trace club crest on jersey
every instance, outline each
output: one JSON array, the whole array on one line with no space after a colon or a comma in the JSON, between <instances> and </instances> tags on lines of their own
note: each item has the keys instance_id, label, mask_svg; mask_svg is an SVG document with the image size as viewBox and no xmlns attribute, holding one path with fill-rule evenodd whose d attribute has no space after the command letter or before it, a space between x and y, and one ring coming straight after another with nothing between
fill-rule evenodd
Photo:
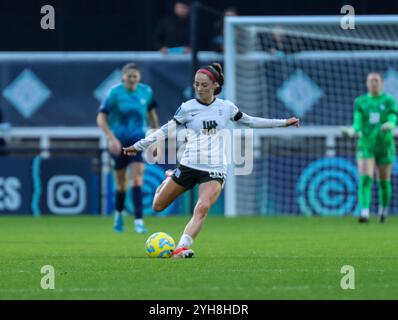
<instances>
[{"instance_id":1,"label":"club crest on jersey","mask_svg":"<svg viewBox=\"0 0 398 320\"><path fill-rule=\"evenodd\" d=\"M384 104L381 104L380 107L381 110L384 110L385 108Z\"/></svg>"},{"instance_id":2,"label":"club crest on jersey","mask_svg":"<svg viewBox=\"0 0 398 320\"><path fill-rule=\"evenodd\" d=\"M209 121L203 121L203 126L202 133L209 135L214 134L216 133L216 129L218 125L216 121L215 120L211 120Z\"/></svg>"}]
</instances>

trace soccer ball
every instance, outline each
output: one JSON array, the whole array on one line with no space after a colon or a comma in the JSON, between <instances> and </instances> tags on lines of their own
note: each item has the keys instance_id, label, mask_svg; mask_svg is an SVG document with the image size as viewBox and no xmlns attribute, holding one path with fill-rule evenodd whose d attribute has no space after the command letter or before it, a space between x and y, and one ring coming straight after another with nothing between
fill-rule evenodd
<instances>
[{"instance_id":1,"label":"soccer ball","mask_svg":"<svg viewBox=\"0 0 398 320\"><path fill-rule=\"evenodd\" d=\"M149 257L154 258L169 258L174 250L175 248L175 243L173 238L169 234L162 232L158 232L151 235L146 242L146 251Z\"/></svg>"}]
</instances>

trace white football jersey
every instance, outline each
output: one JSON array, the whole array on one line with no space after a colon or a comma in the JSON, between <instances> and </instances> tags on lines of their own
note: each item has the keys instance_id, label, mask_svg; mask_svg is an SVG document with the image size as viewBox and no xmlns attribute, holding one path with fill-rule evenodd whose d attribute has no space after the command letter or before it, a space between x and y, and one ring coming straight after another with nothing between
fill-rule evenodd
<instances>
[{"instance_id":1,"label":"white football jersey","mask_svg":"<svg viewBox=\"0 0 398 320\"><path fill-rule=\"evenodd\" d=\"M228 128L229 121L236 121L240 124L253 128L265 128L284 127L288 125L287 119L268 119L250 116L242 112L231 102L227 100L215 99L211 104L207 105L202 103L196 99L192 99L182 104L177 110L173 119L168 122L155 132L135 143L133 146L137 151L142 151L146 149L155 142L168 136L169 134L169 129L176 128L176 123L179 128L185 126L185 132L186 146L180 161L182 165L202 171L206 171L215 176L221 176L226 174L227 168L226 146L231 142L232 138L231 132ZM179 138L182 130L180 129L178 134Z\"/></svg>"},{"instance_id":2,"label":"white football jersey","mask_svg":"<svg viewBox=\"0 0 398 320\"><path fill-rule=\"evenodd\" d=\"M180 125L184 125L186 129L186 137L187 143L180 162L182 165L199 170L225 174L227 170L227 164L225 150L225 144L229 141L219 132L228 127L229 121L233 121L235 116L239 113L239 109L230 101L216 98L210 105L203 104L196 99L192 99L182 104L177 110L174 116L174 120Z\"/></svg>"}]
</instances>

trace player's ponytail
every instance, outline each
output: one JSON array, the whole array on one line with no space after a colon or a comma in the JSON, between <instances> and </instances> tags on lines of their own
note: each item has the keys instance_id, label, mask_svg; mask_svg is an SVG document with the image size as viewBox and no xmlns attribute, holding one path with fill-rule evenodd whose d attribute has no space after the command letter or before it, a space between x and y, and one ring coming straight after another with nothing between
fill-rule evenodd
<instances>
[{"instance_id":1,"label":"player's ponytail","mask_svg":"<svg viewBox=\"0 0 398 320\"><path fill-rule=\"evenodd\" d=\"M212 63L211 66L216 72L216 78L219 85L220 86L216 89L215 90L214 94L217 95L220 93L221 93L223 84L224 84L224 76L223 72L222 67L219 63Z\"/></svg>"}]
</instances>

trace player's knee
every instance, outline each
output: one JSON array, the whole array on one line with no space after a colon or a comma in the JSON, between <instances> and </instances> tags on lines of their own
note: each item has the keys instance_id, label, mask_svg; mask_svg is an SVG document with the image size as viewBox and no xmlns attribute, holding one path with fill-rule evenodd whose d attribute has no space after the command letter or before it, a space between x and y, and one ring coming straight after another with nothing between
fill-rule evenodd
<instances>
[{"instance_id":1,"label":"player's knee","mask_svg":"<svg viewBox=\"0 0 398 320\"><path fill-rule=\"evenodd\" d=\"M123 180L123 182L117 182L116 186L116 190L119 192L126 192L127 188L126 184Z\"/></svg>"},{"instance_id":2,"label":"player's knee","mask_svg":"<svg viewBox=\"0 0 398 320\"><path fill-rule=\"evenodd\" d=\"M134 174L133 176L132 174L131 180L132 178L131 182L132 180L132 186L142 186L143 182L143 175L139 174Z\"/></svg>"},{"instance_id":3,"label":"player's knee","mask_svg":"<svg viewBox=\"0 0 398 320\"><path fill-rule=\"evenodd\" d=\"M159 201L155 201L157 200L155 198L152 204L152 209L157 212L164 210L167 207L164 205L165 204Z\"/></svg>"},{"instance_id":4,"label":"player's knee","mask_svg":"<svg viewBox=\"0 0 398 320\"><path fill-rule=\"evenodd\" d=\"M207 215L209 208L210 210L211 204L209 200L199 200L197 204L197 210L198 214L202 217L204 217Z\"/></svg>"},{"instance_id":5,"label":"player's knee","mask_svg":"<svg viewBox=\"0 0 398 320\"><path fill-rule=\"evenodd\" d=\"M143 180L140 178L136 179L132 179L132 186L135 187L141 187L143 183Z\"/></svg>"}]
</instances>

